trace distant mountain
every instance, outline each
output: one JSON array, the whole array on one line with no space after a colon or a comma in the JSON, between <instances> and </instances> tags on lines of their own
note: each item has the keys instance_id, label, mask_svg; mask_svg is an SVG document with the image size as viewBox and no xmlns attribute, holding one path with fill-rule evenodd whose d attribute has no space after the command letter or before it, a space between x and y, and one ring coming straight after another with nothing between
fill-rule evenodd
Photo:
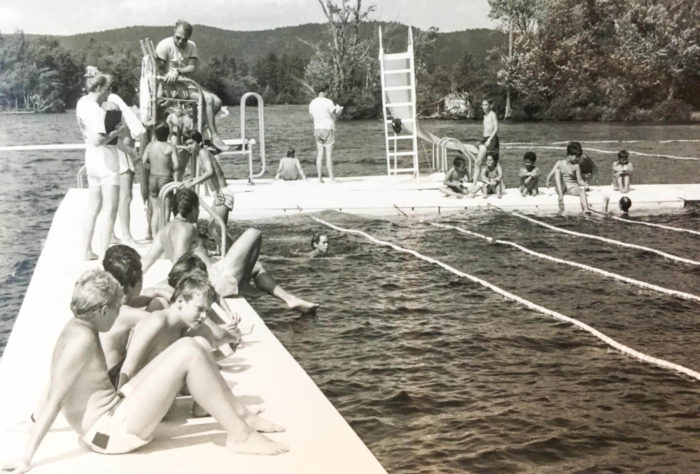
<instances>
[{"instance_id":1,"label":"distant mountain","mask_svg":"<svg viewBox=\"0 0 700 474\"><path fill-rule=\"evenodd\" d=\"M327 39L327 24L305 24L303 25L258 31L233 31L202 25L195 25L192 40L196 42L201 60L205 60L214 56L228 55L252 65L259 59L273 52L279 57L285 54L309 59L313 53L313 48L309 44L323 44ZM437 64L450 63L459 59L468 51L477 62L482 61L490 48L504 43L505 35L499 31L484 29L475 29L456 32L439 33L435 47ZM172 34L173 28L169 26L134 26L118 29L67 36L55 36L61 45L71 50L80 50L85 48L92 42L111 44L115 49L128 49L140 54L139 38L151 38L156 45L159 40ZM383 28L385 49L389 51L405 49L406 39L406 26L395 23L369 22L362 27L362 35L378 39L378 26Z\"/></svg>"}]
</instances>

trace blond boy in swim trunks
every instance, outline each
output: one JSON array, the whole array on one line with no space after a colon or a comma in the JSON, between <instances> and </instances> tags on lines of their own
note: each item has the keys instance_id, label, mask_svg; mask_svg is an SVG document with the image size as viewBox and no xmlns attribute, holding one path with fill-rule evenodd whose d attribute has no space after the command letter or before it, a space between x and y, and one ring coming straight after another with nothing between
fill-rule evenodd
<instances>
[{"instance_id":1,"label":"blond boy in swim trunks","mask_svg":"<svg viewBox=\"0 0 700 474\"><path fill-rule=\"evenodd\" d=\"M149 143L144 152L143 159L143 166L150 169L148 187L149 191L150 227L150 231L154 234L160 230L163 219L161 212L159 193L165 185L176 180L179 168L179 162L177 150L172 144L167 142L169 132L169 128L165 122L158 122L155 126L155 132L156 140Z\"/></svg>"},{"instance_id":2,"label":"blond boy in swim trunks","mask_svg":"<svg viewBox=\"0 0 700 474\"><path fill-rule=\"evenodd\" d=\"M105 360L98 334L109 330L117 317L123 296L119 283L105 271L90 270L81 275L76 283L70 304L74 317L67 323L58 337L51 361L51 383L46 401L39 412L21 456L5 465L2 469L24 472L30 469L33 456L61 409L67 421L93 451L109 454L129 453L149 443L160 421L167 412L184 383L196 401L216 419L227 433L226 448L234 452L257 454L278 454L288 449L257 431L282 431L280 427L249 412L241 402L234 397L221 375L217 366L201 345L190 338L185 338L170 346L137 374L129 383L117 391L109 381Z\"/></svg>"},{"instance_id":3,"label":"blond boy in swim trunks","mask_svg":"<svg viewBox=\"0 0 700 474\"><path fill-rule=\"evenodd\" d=\"M563 215L564 211L563 195L567 194L579 196L583 213L590 213L589 207L585 190L587 183L583 180L578 162L582 154L582 148L579 142L570 142L567 146L567 158L556 162L547 177L545 185L549 187L550 178L555 177L556 190L558 197L559 215Z\"/></svg>"}]
</instances>

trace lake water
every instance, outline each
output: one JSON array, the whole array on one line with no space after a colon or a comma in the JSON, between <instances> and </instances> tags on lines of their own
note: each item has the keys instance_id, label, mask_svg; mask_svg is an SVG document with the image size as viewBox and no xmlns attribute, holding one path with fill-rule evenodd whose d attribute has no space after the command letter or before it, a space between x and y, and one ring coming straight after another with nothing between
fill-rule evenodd
<instances>
[{"instance_id":1,"label":"lake water","mask_svg":"<svg viewBox=\"0 0 700 474\"><path fill-rule=\"evenodd\" d=\"M324 306L316 318L299 318L265 295L253 295L249 301L390 472L693 472L700 463L700 415L696 382L623 356L582 331L525 308L428 263L356 237L329 230L331 252L327 258L308 259L296 256L319 225L304 215L255 223L264 232L263 258L266 266L286 288ZM699 304L658 294L582 272L431 226L436 219L368 219L327 212L319 216L341 226L356 228L440 260L548 308L582 320L619 341L648 354L700 370ZM0 352L4 347L54 213L84 159L81 152L0 153ZM682 291L700 294L700 271L647 253L552 233L515 218L492 212L472 212L439 220L526 246L538 251ZM601 151L625 148L640 152L692 157L699 155L700 126L555 123L501 124L501 143L530 142L540 147L576 138ZM380 121L340 122L334 162L339 176L385 173L383 129ZM699 261L698 237L612 221L545 218L548 223L653 247ZM267 151L274 168L287 146L295 146L307 174L313 176L314 145L310 135L310 120L303 106L266 107ZM79 136L73 113L63 115L0 116L0 144L78 143ZM633 156L635 183L698 183L700 162ZM470 139L480 136L480 122L427 121L435 134ZM524 149L502 149L503 171L513 184ZM653 221L700 230L698 214L653 216ZM589 152L600 168L600 183L608 183L613 155ZM547 172L562 151L535 148L541 170ZM221 124L226 136L237 134L238 109L232 108L232 117ZM247 164L230 164L232 172L244 177ZM235 223L233 233L252 223ZM609 140L624 140L630 143L604 143Z\"/></svg>"}]
</instances>

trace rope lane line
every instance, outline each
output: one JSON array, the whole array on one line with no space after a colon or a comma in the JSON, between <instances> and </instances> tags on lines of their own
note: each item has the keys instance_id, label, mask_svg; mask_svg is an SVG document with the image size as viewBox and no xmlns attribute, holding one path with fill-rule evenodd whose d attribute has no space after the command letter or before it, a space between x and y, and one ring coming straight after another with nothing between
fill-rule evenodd
<instances>
[{"instance_id":1,"label":"rope lane line","mask_svg":"<svg viewBox=\"0 0 700 474\"><path fill-rule=\"evenodd\" d=\"M651 290L689 300L695 301L700 303L700 296L671 289L634 279L618 274L601 269L576 262L562 259L534 251L511 241L495 239L476 232L455 226L437 223L429 223L432 225L439 228L455 230L461 233L477 237L492 243L500 244L510 246L530 255L554 262L571 266L595 273L606 277L625 282L644 289Z\"/></svg>"},{"instance_id":2,"label":"rope lane line","mask_svg":"<svg viewBox=\"0 0 700 474\"><path fill-rule=\"evenodd\" d=\"M546 228L559 232L600 241L624 247L631 248L657 254L671 260L693 265L700 265L700 262L664 252L653 248L642 246L595 235L576 232L551 225L513 211L512 212L506 211L496 206L492 206L502 211Z\"/></svg>"},{"instance_id":3,"label":"rope lane line","mask_svg":"<svg viewBox=\"0 0 700 474\"><path fill-rule=\"evenodd\" d=\"M337 231L361 236L376 244L389 247L400 252L410 254L420 259L439 266L458 276L466 278L487 288L507 299L519 303L528 308L553 317L559 320L567 322L591 334L605 343L623 353L642 361L658 367L678 372L700 381L700 373L681 365L645 354L620 343L585 323L539 305L509 292L499 287L477 277L461 271L445 263L410 249L404 248L392 243L378 239L360 230L343 228L316 217L309 215L314 220Z\"/></svg>"},{"instance_id":4,"label":"rope lane line","mask_svg":"<svg viewBox=\"0 0 700 474\"><path fill-rule=\"evenodd\" d=\"M679 160L700 161L700 157L690 157L671 155L639 152L631 150L627 150L630 155L634 155L650 157L659 157ZM567 147L557 146L546 146L542 145L524 146L512 146L503 144L502 148L519 149L529 149L533 148L538 149L561 150L565 150ZM597 148L584 147L584 151L594 151L603 154L612 154L616 155L618 151L595 149Z\"/></svg>"},{"instance_id":5,"label":"rope lane line","mask_svg":"<svg viewBox=\"0 0 700 474\"><path fill-rule=\"evenodd\" d=\"M672 231L688 233L696 235L700 235L700 231L697 231L689 229L676 227L655 223L626 219L616 216L610 215L606 216L618 221L631 224L636 224L659 228Z\"/></svg>"}]
</instances>

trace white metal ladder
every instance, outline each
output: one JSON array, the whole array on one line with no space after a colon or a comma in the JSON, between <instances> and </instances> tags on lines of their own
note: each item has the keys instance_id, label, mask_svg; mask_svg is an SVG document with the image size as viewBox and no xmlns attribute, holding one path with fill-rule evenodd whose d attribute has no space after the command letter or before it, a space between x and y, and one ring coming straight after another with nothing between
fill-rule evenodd
<instances>
[{"instance_id":1,"label":"white metal ladder","mask_svg":"<svg viewBox=\"0 0 700 474\"><path fill-rule=\"evenodd\" d=\"M379 39L380 43L379 56L381 75L382 97L388 175L413 174L417 179L419 175L416 116L416 96L414 58L412 35L412 28L408 28L408 36L407 51L402 53L385 54L383 48L381 27L379 27ZM397 118L401 120L402 127L407 133L396 133L392 126L392 120ZM411 157L410 167L406 162L406 157Z\"/></svg>"}]
</instances>

